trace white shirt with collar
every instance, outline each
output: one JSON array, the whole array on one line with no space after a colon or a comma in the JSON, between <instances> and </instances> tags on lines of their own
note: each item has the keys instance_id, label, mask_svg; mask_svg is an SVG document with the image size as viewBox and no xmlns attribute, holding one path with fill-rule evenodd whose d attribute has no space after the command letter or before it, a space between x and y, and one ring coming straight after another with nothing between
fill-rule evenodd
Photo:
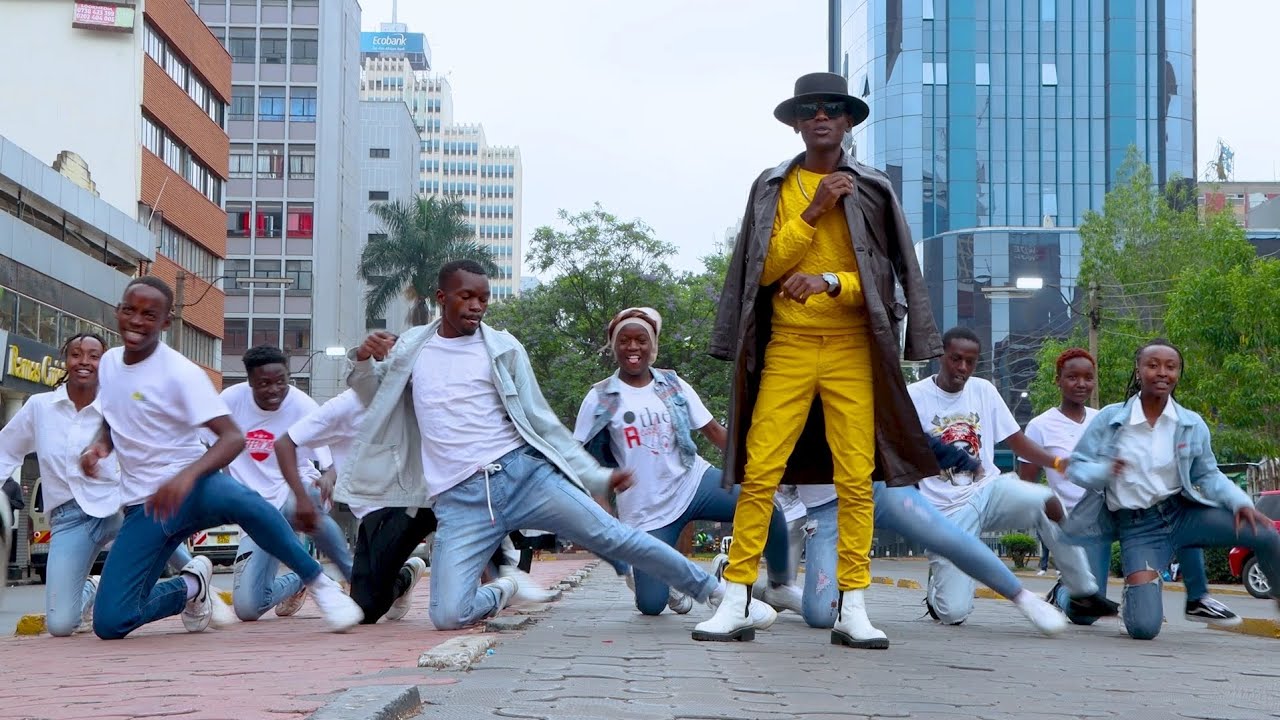
<instances>
[{"instance_id":1,"label":"white shirt with collar","mask_svg":"<svg viewBox=\"0 0 1280 720\"><path fill-rule=\"evenodd\" d=\"M1109 479L1106 493L1107 505L1110 510L1150 508L1162 501L1181 492L1182 486L1175 450L1176 434L1179 422L1175 401L1170 397L1154 426L1148 424L1140 399L1134 399L1128 420L1120 429L1117 438L1116 457L1126 463L1125 471Z\"/></svg>"},{"instance_id":2,"label":"white shirt with collar","mask_svg":"<svg viewBox=\"0 0 1280 720\"><path fill-rule=\"evenodd\" d=\"M114 453L100 461L96 478L87 477L79 467L79 457L95 438L103 423L103 416L97 399L78 411L69 396L64 385L54 390L31 397L18 412L0 431L0 477L8 477L21 466L26 454L37 453L41 480L43 504L48 512L74 499L85 513L94 517L103 518L114 515L121 505L118 467Z\"/></svg>"}]
</instances>

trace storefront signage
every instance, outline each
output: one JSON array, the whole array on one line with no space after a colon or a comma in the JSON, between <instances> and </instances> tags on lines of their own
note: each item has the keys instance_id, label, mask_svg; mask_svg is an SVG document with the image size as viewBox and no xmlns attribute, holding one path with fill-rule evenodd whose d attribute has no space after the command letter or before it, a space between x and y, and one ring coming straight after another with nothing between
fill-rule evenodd
<instances>
[{"instance_id":1,"label":"storefront signage","mask_svg":"<svg viewBox=\"0 0 1280 720\"><path fill-rule=\"evenodd\" d=\"M67 372L57 349L34 340L8 333L6 337L0 337L0 341L4 341L4 375L0 385L17 390L30 393L45 391L57 386Z\"/></svg>"},{"instance_id":2,"label":"storefront signage","mask_svg":"<svg viewBox=\"0 0 1280 720\"><path fill-rule=\"evenodd\" d=\"M116 32L133 32L135 17L135 10L134 6L105 2L90 2L83 0L75 0L73 26L80 29L101 30Z\"/></svg>"}]
</instances>

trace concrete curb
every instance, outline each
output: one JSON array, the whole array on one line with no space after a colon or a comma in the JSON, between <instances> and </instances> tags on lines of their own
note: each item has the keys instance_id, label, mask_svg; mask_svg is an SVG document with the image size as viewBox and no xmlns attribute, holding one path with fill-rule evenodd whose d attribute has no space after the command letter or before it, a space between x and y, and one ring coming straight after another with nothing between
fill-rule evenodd
<instances>
[{"instance_id":1,"label":"concrete curb","mask_svg":"<svg viewBox=\"0 0 1280 720\"><path fill-rule=\"evenodd\" d=\"M1234 633L1274 639L1280 639L1280 620L1265 618L1243 618L1243 622L1239 626L1233 627L1221 627L1210 625L1211 629Z\"/></svg>"},{"instance_id":2,"label":"concrete curb","mask_svg":"<svg viewBox=\"0 0 1280 720\"><path fill-rule=\"evenodd\" d=\"M17 636L29 636L40 635L46 631L45 616L42 614L28 614L21 617L17 623L14 634Z\"/></svg>"},{"instance_id":3,"label":"concrete curb","mask_svg":"<svg viewBox=\"0 0 1280 720\"><path fill-rule=\"evenodd\" d=\"M1210 595L1227 595L1252 597L1244 588L1237 588L1213 584L1210 588ZM1033 572L1021 571L1013 571L1016 576L1024 578L1036 578L1048 580L1057 580L1057 575L1047 575L1040 576ZM1166 589L1185 592L1185 585L1181 582L1166 582L1162 584ZM1124 582L1123 578L1108 577L1108 584L1112 586L1123 586Z\"/></svg>"},{"instance_id":4,"label":"concrete curb","mask_svg":"<svg viewBox=\"0 0 1280 720\"><path fill-rule=\"evenodd\" d=\"M419 709L422 703L417 686L363 686L349 689L309 716L307 720L398 720Z\"/></svg>"},{"instance_id":5,"label":"concrete curb","mask_svg":"<svg viewBox=\"0 0 1280 720\"><path fill-rule=\"evenodd\" d=\"M485 621L485 631L493 633L502 633L515 631L528 628L536 622L536 618L530 615L520 615L502 615L490 618Z\"/></svg>"},{"instance_id":6,"label":"concrete curb","mask_svg":"<svg viewBox=\"0 0 1280 720\"><path fill-rule=\"evenodd\" d=\"M495 635L467 635L453 638L421 654L417 667L449 671L467 671L498 643Z\"/></svg>"}]
</instances>

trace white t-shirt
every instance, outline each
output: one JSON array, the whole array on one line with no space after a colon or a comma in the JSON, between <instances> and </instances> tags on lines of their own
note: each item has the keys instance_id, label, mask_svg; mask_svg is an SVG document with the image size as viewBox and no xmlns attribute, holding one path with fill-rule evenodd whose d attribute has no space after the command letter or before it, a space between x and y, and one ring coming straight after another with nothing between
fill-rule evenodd
<instances>
[{"instance_id":1,"label":"white t-shirt","mask_svg":"<svg viewBox=\"0 0 1280 720\"><path fill-rule=\"evenodd\" d=\"M445 338L437 334L428 339L415 362L412 372L412 390L415 413L423 437L422 456L426 484L431 498L451 489L506 454L523 446L525 442L508 416L493 380L492 363L480 333L456 338Z\"/></svg>"},{"instance_id":2,"label":"white t-shirt","mask_svg":"<svg viewBox=\"0 0 1280 720\"><path fill-rule=\"evenodd\" d=\"M122 347L112 348L102 355L99 368L100 387L98 397L104 418L110 426L116 455L121 469L121 502L125 507L142 503L160 487L203 456L207 449L201 441L200 430L210 420L231 414L205 371L161 341L149 358L132 365L124 364Z\"/></svg>"},{"instance_id":3,"label":"white t-shirt","mask_svg":"<svg viewBox=\"0 0 1280 720\"><path fill-rule=\"evenodd\" d=\"M632 487L617 494L618 519L643 532L661 528L673 522L686 510L696 494L700 481L710 464L699 455L688 470L683 466L675 434L675 428L666 405L656 393L656 381L640 389L619 381L620 403L608 426L611 451L621 467L634 471L637 480ZM703 428L714 419L692 387L680 379L681 390L687 402L691 430ZM597 393L594 387L583 401L575 427L575 437L582 443L590 438L579 437L589 432L598 402Z\"/></svg>"},{"instance_id":4,"label":"white t-shirt","mask_svg":"<svg viewBox=\"0 0 1280 720\"><path fill-rule=\"evenodd\" d=\"M969 473L943 471L942 475L924 479L920 485L921 493L940 510L947 511L964 503L983 481L1001 473L994 462L995 445L1021 430L995 386L985 379L971 377L958 394L942 391L932 376L907 386L924 431L949 444L965 450L982 463L982 476L973 478Z\"/></svg>"},{"instance_id":5,"label":"white t-shirt","mask_svg":"<svg viewBox=\"0 0 1280 720\"><path fill-rule=\"evenodd\" d=\"M79 459L84 450L95 440L102 426L102 416L98 399L78 411L63 385L52 391L32 396L0 431L0 483L22 467L26 455L36 452L39 465L43 503L46 514L73 499L86 514L99 518L109 517L120 510L118 467L114 453L100 460L97 467L97 477L87 477L80 468ZM0 558L0 564L6 563L8 558Z\"/></svg>"},{"instance_id":6,"label":"white t-shirt","mask_svg":"<svg viewBox=\"0 0 1280 720\"><path fill-rule=\"evenodd\" d=\"M327 447L333 464L340 469L345 465L354 447L354 443L364 419L366 409L354 390L348 389L325 403L289 427L287 433L296 445L316 450ZM376 506L349 505L354 517L360 519L380 508Z\"/></svg>"},{"instance_id":7,"label":"white t-shirt","mask_svg":"<svg viewBox=\"0 0 1280 720\"><path fill-rule=\"evenodd\" d=\"M305 393L295 387L289 387L284 400L277 411L263 411L253 399L251 386L246 382L227 387L220 395L231 413L232 418L245 434L246 444L244 449L227 468L235 479L258 493L276 508L281 508L289 498L290 492L279 467L274 448L275 442L297 422L318 409L318 405ZM328 450L322 446L317 450L300 446L298 454L298 470L304 485L312 484L320 475L313 462L331 463Z\"/></svg>"},{"instance_id":8,"label":"white t-shirt","mask_svg":"<svg viewBox=\"0 0 1280 720\"><path fill-rule=\"evenodd\" d=\"M1089 424L1097 414L1098 410L1086 406L1084 421L1079 423L1064 415L1057 407L1053 407L1032 419L1027 426L1025 432L1028 438L1039 444L1052 454L1061 457L1069 457ZM1051 468L1043 468L1049 485L1068 513L1084 498L1088 490L1067 480L1063 474Z\"/></svg>"},{"instance_id":9,"label":"white t-shirt","mask_svg":"<svg viewBox=\"0 0 1280 720\"><path fill-rule=\"evenodd\" d=\"M796 485L798 495L806 510L824 505L837 499L836 490L834 484L812 485Z\"/></svg>"},{"instance_id":10,"label":"white t-shirt","mask_svg":"<svg viewBox=\"0 0 1280 720\"><path fill-rule=\"evenodd\" d=\"M1170 398L1153 428L1147 421L1140 402L1133 402L1129 416L1117 435L1115 455L1126 462L1125 472L1109 479L1106 494L1107 505L1109 510L1130 509L1145 509L1182 492L1182 484L1176 457L1175 446L1178 418L1174 401Z\"/></svg>"}]
</instances>

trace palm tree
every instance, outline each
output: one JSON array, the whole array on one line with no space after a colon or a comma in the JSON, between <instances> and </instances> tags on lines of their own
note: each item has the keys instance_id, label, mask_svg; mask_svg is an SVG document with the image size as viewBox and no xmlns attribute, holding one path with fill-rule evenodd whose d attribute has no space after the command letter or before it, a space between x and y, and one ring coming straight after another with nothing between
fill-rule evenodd
<instances>
[{"instance_id":1,"label":"palm tree","mask_svg":"<svg viewBox=\"0 0 1280 720\"><path fill-rule=\"evenodd\" d=\"M399 293L412 303L409 320L410 325L426 324L434 305L438 271L451 260L472 259L494 274L499 271L490 250L475 240L474 229L467 223L467 210L457 198L420 197L408 202L396 201L371 205L370 210L381 222L386 234L369 240L363 250L358 271L360 277L369 287L366 297L366 315L368 319L381 317L392 299Z\"/></svg>"}]
</instances>

